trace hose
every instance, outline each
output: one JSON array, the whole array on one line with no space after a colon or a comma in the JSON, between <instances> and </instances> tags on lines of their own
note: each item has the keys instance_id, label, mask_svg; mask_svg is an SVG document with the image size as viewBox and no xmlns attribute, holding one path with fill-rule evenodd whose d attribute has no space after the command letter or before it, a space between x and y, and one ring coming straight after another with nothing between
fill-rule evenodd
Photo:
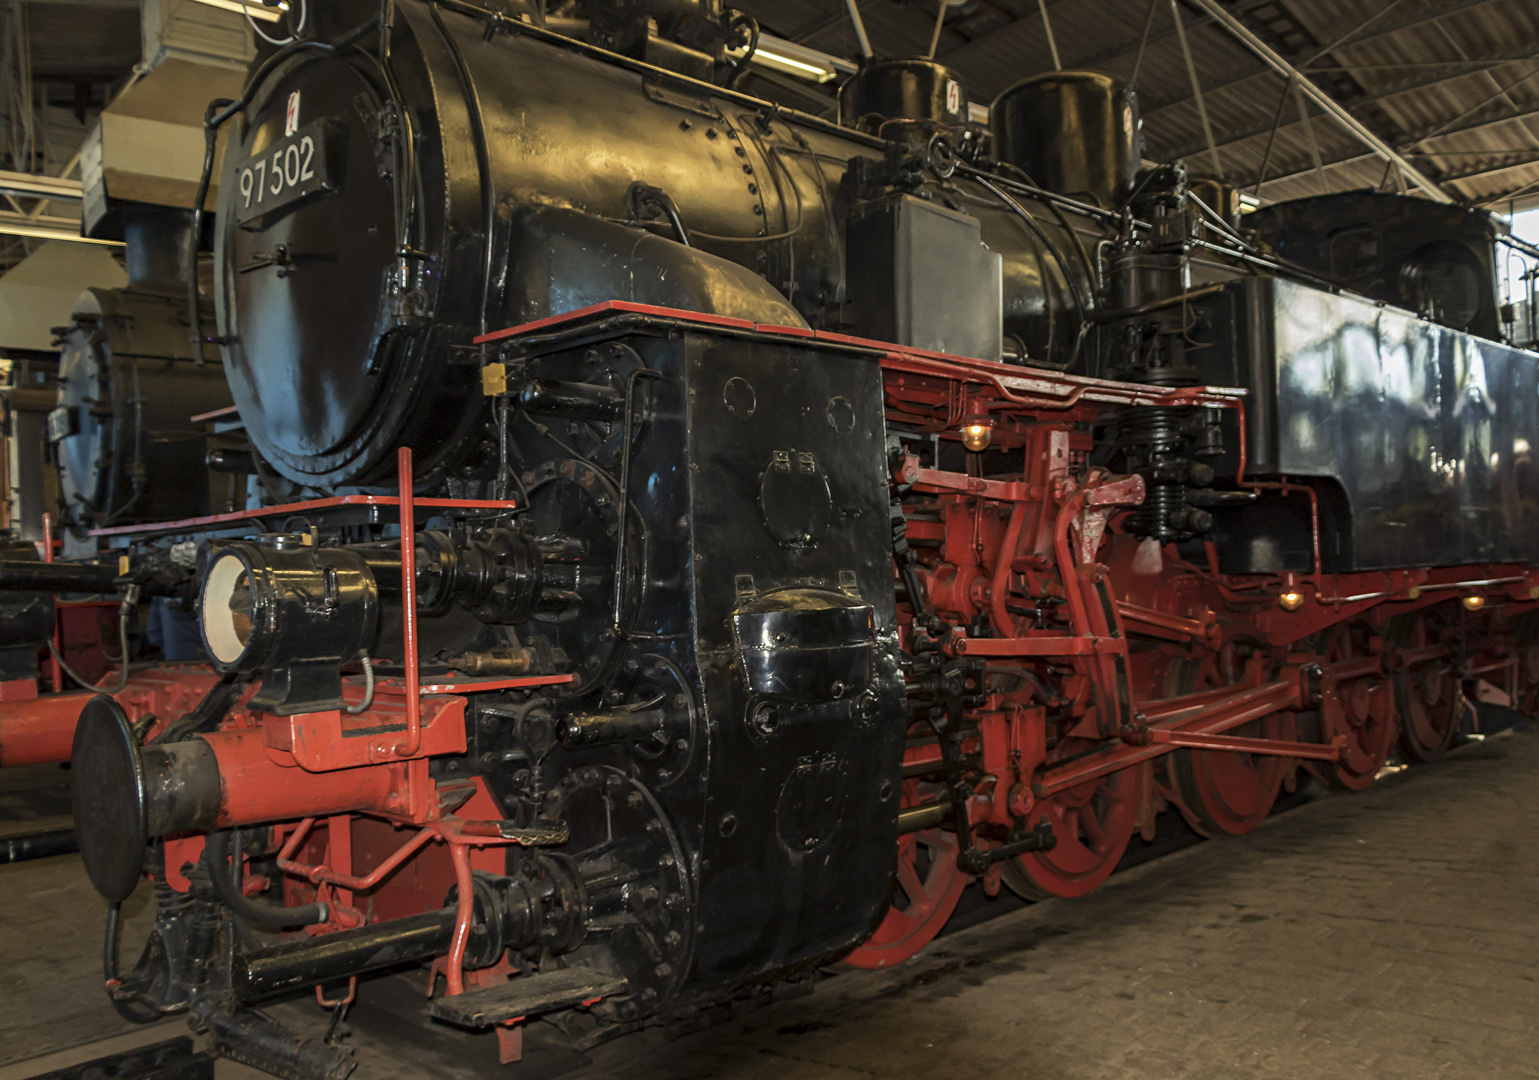
<instances>
[{"instance_id":1,"label":"hose","mask_svg":"<svg viewBox=\"0 0 1539 1080\"><path fill-rule=\"evenodd\" d=\"M125 600L119 607L119 641L122 652L121 670L116 684L110 687L100 686L83 677L67 664L52 638L46 643L53 658L63 672L83 688L94 689L101 693L110 695L118 693L126 687L129 677L129 651L127 633L127 626L130 604Z\"/></svg>"},{"instance_id":2,"label":"hose","mask_svg":"<svg viewBox=\"0 0 1539 1080\"><path fill-rule=\"evenodd\" d=\"M291 908L252 900L244 896L236 879L240 871L240 854L237 846L233 863L229 851L230 831L220 831L206 834L204 856L211 882L220 901L235 914L250 923L281 928L301 927L325 922L329 916L327 906L319 902Z\"/></svg>"},{"instance_id":3,"label":"hose","mask_svg":"<svg viewBox=\"0 0 1539 1080\"><path fill-rule=\"evenodd\" d=\"M741 77L747 70L751 61L756 54L760 41L761 29L757 20L741 12L735 12L727 26L729 32L745 25L749 30L749 41L744 55L739 59L732 62L732 70L722 85L727 89L733 89Z\"/></svg>"},{"instance_id":4,"label":"hose","mask_svg":"<svg viewBox=\"0 0 1539 1080\"><path fill-rule=\"evenodd\" d=\"M363 666L363 671L365 679L365 694L363 699L355 705L346 705L343 710L350 715L357 715L369 709L373 702L375 694L375 675L370 657L367 652L361 652L360 656Z\"/></svg>"},{"instance_id":5,"label":"hose","mask_svg":"<svg viewBox=\"0 0 1539 1080\"><path fill-rule=\"evenodd\" d=\"M690 247L689 233L684 226L676 205L670 196L662 189L638 180L631 184L626 193L627 209L636 220L648 220L660 212L665 216L674 230L677 241L685 247Z\"/></svg>"},{"instance_id":6,"label":"hose","mask_svg":"<svg viewBox=\"0 0 1539 1080\"><path fill-rule=\"evenodd\" d=\"M147 1024L160 1019L163 1015L161 1011L131 996L120 997L119 992L122 982L119 974L117 956L121 918L121 903L115 902L109 904L103 952L103 971L104 983L115 1011L130 1023Z\"/></svg>"}]
</instances>

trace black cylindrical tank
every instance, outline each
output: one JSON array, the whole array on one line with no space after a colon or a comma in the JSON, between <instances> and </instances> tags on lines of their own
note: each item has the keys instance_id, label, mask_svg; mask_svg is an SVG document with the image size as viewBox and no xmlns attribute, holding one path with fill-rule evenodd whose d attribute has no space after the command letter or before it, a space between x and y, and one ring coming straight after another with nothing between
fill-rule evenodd
<instances>
[{"instance_id":1,"label":"black cylindrical tank","mask_svg":"<svg viewBox=\"0 0 1539 1080\"><path fill-rule=\"evenodd\" d=\"M881 134L882 125L891 120L922 120L944 125L960 125L968 120L968 99L965 86L959 75L942 64L922 59L904 59L870 63L846 80L839 90L839 120L842 125L873 134Z\"/></svg>"},{"instance_id":2,"label":"black cylindrical tank","mask_svg":"<svg viewBox=\"0 0 1539 1080\"><path fill-rule=\"evenodd\" d=\"M785 110L666 73L641 71L542 37L522 24L475 18L450 5L398 0L386 76L373 46L336 53L306 50L272 64L231 126L216 237L216 305L231 391L256 450L287 479L317 488L392 483L396 446L413 446L421 480L468 468L467 461L490 451L474 335L607 301L623 300L775 323L858 332L847 285L846 218L861 195L845 183L852 158L882 163L887 149L867 134L804 121ZM1030 224L992 193L960 174L927 197L980 220L982 242L1003 257L1004 333L1030 361L1063 363L1075 340L1074 280L1081 298L1095 295L1081 243L1037 204ZM690 246L663 217L640 222L628 194L638 182L664 191L676 207ZM359 2L328 9L326 35L339 35L377 14L377 4Z\"/></svg>"},{"instance_id":3,"label":"black cylindrical tank","mask_svg":"<svg viewBox=\"0 0 1539 1080\"><path fill-rule=\"evenodd\" d=\"M1117 209L1128 195L1142 156L1141 127L1135 92L1119 79L1097 71L1055 71L1027 78L1002 92L991 105L990 121L998 159L1025 171L1036 184L1055 192L1093 202L1105 209Z\"/></svg>"},{"instance_id":4,"label":"black cylindrical tank","mask_svg":"<svg viewBox=\"0 0 1539 1080\"><path fill-rule=\"evenodd\" d=\"M153 207L141 214L125 211L129 284L123 289L92 288L81 294L65 332L60 359L57 407L50 416L49 431L58 470L63 523L78 533L93 527L183 518L211 512L203 430L189 418L231 404L221 362L211 354L203 365L194 363L187 325L186 294L179 256L188 237L189 213Z\"/></svg>"}]
</instances>

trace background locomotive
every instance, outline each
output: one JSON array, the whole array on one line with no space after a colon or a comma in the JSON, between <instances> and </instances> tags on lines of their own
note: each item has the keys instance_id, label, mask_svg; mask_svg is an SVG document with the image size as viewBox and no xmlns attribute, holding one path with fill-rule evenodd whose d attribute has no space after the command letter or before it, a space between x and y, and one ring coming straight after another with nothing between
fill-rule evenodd
<instances>
[{"instance_id":1,"label":"background locomotive","mask_svg":"<svg viewBox=\"0 0 1539 1080\"><path fill-rule=\"evenodd\" d=\"M216 324L234 400L261 457L308 498L229 520L109 529L135 582L169 578L195 539L203 637L219 673L185 677L198 704L172 712L104 694L86 705L74 737L77 820L91 881L114 906L150 872L160 913L154 938L131 973L116 969L116 906L108 926L108 993L135 1016L186 1010L223 1051L285 1076L344 1076L345 1047L290 1037L248 1006L265 998L434 957L447 983L433 1015L498 1033L510 1058L525 1018L548 1015L582 1044L838 960L876 966L909 956L938 932L970 876L1032 896L1081 894L1105 880L1148 810L1170 800L1209 835L1253 829L1301 762L1337 788L1369 785L1397 741L1411 760L1435 760L1458 729L1463 678L1502 676L1520 698L1539 680L1530 468L1534 357L1474 335L1492 281L1424 271L1411 298L1450 326L1338 291L1331 279L1398 281L1391 253L1311 256L1284 210L1265 225L1287 265L1192 196L1179 165L1139 172L1137 104L1115 80L1080 72L1029 79L994 102L992 134L967 126L961 83L933 63L873 65L844 90L841 127L710 85L731 76L725 47L752 30L711 3L593 4L549 13L406 1L319 18L316 35L263 61L241 100L213 108L210 125L235 124L218 214ZM267 944L247 940L246 925L313 931ZM263 874L284 888L259 902L245 888ZM1422 217L1423 236L1467 228Z\"/></svg>"},{"instance_id":2,"label":"background locomotive","mask_svg":"<svg viewBox=\"0 0 1539 1080\"><path fill-rule=\"evenodd\" d=\"M142 613L156 652L167 659L200 659L203 653L194 633L187 635L185 594L179 612L168 606L169 596L149 597L153 612L115 602L117 568L100 564L95 528L187 517L245 506L249 456L239 453L240 440L209 436L201 415L230 407L221 361L210 346L199 359L189 334L187 266L191 211L136 203L115 207L114 222L123 237L127 283L121 288L89 288L78 297L69 323L53 329L59 349L57 405L47 416L47 447L57 474L58 505L44 520L59 527L58 566L44 566L30 544L14 545L0 574L0 587L24 595L9 605L0 634L0 682L7 683L5 701L29 701L38 693L39 655L53 642L52 690L62 689L61 664L83 687L99 681L117 663L132 615ZM53 718L41 724L25 714L33 705L12 705L0 717L0 766L68 759L68 725L55 738ZM54 604L42 593L26 594L33 587L79 597L109 597ZM127 671L106 683L121 687Z\"/></svg>"}]
</instances>

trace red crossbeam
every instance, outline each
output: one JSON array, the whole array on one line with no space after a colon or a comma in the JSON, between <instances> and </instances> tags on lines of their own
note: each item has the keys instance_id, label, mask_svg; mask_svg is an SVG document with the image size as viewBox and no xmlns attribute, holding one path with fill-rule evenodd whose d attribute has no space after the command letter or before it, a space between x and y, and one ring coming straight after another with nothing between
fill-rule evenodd
<instances>
[{"instance_id":1,"label":"red crossbeam","mask_svg":"<svg viewBox=\"0 0 1539 1080\"><path fill-rule=\"evenodd\" d=\"M1214 736L1277 711L1299 705L1300 685L1296 676L1234 691L1217 692L1172 699L1149 706L1143 713L1146 726L1128 734L1128 738L1148 740L1141 743L1113 744L1065 764L1045 770L1032 787L1038 799L1099 779L1128 766L1166 754L1177 748L1154 733L1161 731Z\"/></svg>"},{"instance_id":2,"label":"red crossbeam","mask_svg":"<svg viewBox=\"0 0 1539 1080\"><path fill-rule=\"evenodd\" d=\"M1241 752L1265 755L1342 762L1346 760L1347 749L1345 736L1338 736L1329 744L1307 743L1210 734L1163 729L1154 729L1147 732L1151 743L1178 748Z\"/></svg>"},{"instance_id":3,"label":"red crossbeam","mask_svg":"<svg viewBox=\"0 0 1539 1080\"><path fill-rule=\"evenodd\" d=\"M1202 641L1207 637L1214 624L1197 619L1187 618L1123 601L1117 601L1118 612L1131 632L1182 642L1193 640Z\"/></svg>"},{"instance_id":4,"label":"red crossbeam","mask_svg":"<svg viewBox=\"0 0 1539 1080\"><path fill-rule=\"evenodd\" d=\"M1062 635L1043 635L1039 636L1012 638L951 638L947 644L948 650L957 655L1013 657L1038 656L1071 656L1104 655L1122 652L1124 642L1120 638Z\"/></svg>"}]
</instances>

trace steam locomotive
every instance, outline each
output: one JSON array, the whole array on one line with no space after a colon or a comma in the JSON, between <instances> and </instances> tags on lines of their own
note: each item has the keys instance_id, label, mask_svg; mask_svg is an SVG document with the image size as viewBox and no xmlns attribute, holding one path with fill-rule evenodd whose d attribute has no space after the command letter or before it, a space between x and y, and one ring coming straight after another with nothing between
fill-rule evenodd
<instances>
[{"instance_id":1,"label":"steam locomotive","mask_svg":"<svg viewBox=\"0 0 1539 1080\"><path fill-rule=\"evenodd\" d=\"M255 453L297 496L253 511L99 529L116 588L195 592L209 670L138 669L123 692L76 695L72 753L80 850L92 883L109 903L106 992L133 1018L183 1011L220 1052L286 1077L345 1077L354 1063L345 1042L297 1038L253 1006L313 987L340 1019L360 976L430 962L438 1020L497 1033L503 1060L517 1059L526 1022L549 1019L581 1046L846 963L899 963L935 937L970 880L1035 898L1088 893L1167 804L1209 836L1249 832L1303 769L1338 790L1368 787L1391 755L1434 762L1460 729L1466 681L1482 677L1531 710L1539 684L1535 357L1498 341L1490 218L1386 195L1342 196L1235 218L1221 186L1141 162L1136 98L1108 75L1063 71L1023 81L993 102L988 130L969 123L961 79L931 61L870 63L841 90L839 124L794 112L729 88L757 28L712 0L481 7L455 0L403 0L318 13L312 33L262 60L240 99L211 106L208 130L229 129L217 220L214 341ZM149 876L157 928L132 968L118 961L118 905Z\"/></svg>"},{"instance_id":2,"label":"steam locomotive","mask_svg":"<svg viewBox=\"0 0 1539 1080\"><path fill-rule=\"evenodd\" d=\"M59 507L44 520L60 526L59 557L71 562L47 566L28 542L8 544L0 569L0 683L0 759L0 767L66 760L79 697L53 698L39 704L40 656L53 641L53 690L61 689L63 668L89 686L116 665L108 657L122 651L123 632L138 606L109 600L55 600L51 590L78 597L116 594L116 568L96 564L99 545L90 530L117 524L153 522L207 513L221 504L245 506L244 477L236 476L245 457L231 437L209 438L196 418L231 406L228 388L215 349L195 350L188 332L186 255L191 213L165 207L131 204L114 212L112 224L123 239L128 282L123 288L90 288L80 294L68 324L53 328L60 351L57 406L48 414L46 436L58 483ZM161 651L172 657L180 651L173 645Z\"/></svg>"}]
</instances>

